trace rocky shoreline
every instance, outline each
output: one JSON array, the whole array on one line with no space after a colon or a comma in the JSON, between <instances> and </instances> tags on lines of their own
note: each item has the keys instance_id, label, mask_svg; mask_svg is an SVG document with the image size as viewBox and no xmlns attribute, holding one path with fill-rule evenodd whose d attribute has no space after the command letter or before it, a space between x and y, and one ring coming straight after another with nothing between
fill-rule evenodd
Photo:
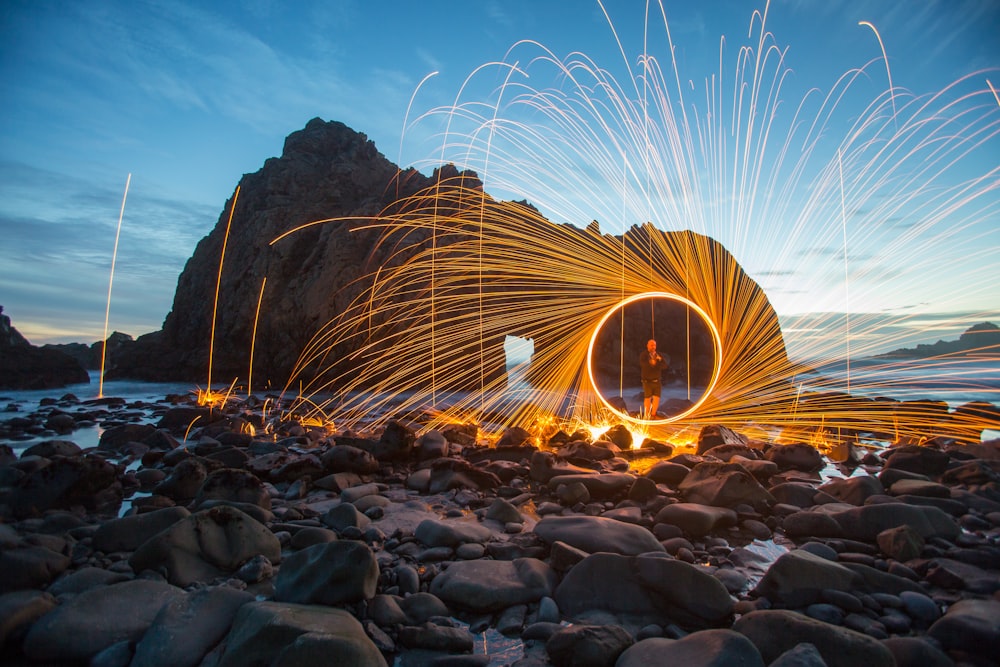
<instances>
[{"instance_id":1,"label":"rocky shoreline","mask_svg":"<svg viewBox=\"0 0 1000 667\"><path fill-rule=\"evenodd\" d=\"M0 662L13 665L180 666L283 665L688 665L901 665L995 665L1000 654L1000 441L960 445L942 438L851 455L836 478L820 474L832 464L812 445L763 443L721 426L703 426L695 451L677 451L669 444L650 442L633 452L623 426L592 440L589 434L558 432L538 446L516 427L487 447L468 424L422 433L417 423L395 420L377 433L335 433L263 416L264 402L253 399L212 410L180 395L141 405L114 398L83 402L69 395L44 401L37 411L0 417L0 492ZM72 440L75 430L97 424L103 429L98 446L84 449Z\"/></svg>"}]
</instances>

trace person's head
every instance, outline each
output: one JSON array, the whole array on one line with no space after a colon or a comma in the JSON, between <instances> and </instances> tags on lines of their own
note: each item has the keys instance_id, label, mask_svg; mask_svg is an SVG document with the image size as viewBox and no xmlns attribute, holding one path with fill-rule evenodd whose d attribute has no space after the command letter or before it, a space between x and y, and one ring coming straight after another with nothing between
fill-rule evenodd
<instances>
[{"instance_id":1,"label":"person's head","mask_svg":"<svg viewBox=\"0 0 1000 667\"><path fill-rule=\"evenodd\" d=\"M652 352L656 351L656 349L657 345L655 340L652 339L648 340L648 341L646 345L647 351Z\"/></svg>"}]
</instances>

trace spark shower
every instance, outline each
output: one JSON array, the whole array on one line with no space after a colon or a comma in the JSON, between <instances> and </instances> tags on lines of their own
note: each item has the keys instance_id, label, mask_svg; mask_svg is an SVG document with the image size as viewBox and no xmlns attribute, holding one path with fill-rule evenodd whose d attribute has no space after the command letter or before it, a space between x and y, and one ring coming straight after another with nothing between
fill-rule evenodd
<instances>
[{"instance_id":1,"label":"spark shower","mask_svg":"<svg viewBox=\"0 0 1000 667\"><path fill-rule=\"evenodd\" d=\"M864 22L858 29L876 42L883 55L846 70L825 92L815 87L796 100L784 99L792 58L767 27L768 6L750 16L746 43L733 48L721 39L719 69L698 83L675 62L669 18L655 2L646 14L644 49L633 58L608 17L609 35L619 43L621 63L595 63L583 52L559 58L539 42L516 43L502 60L475 68L450 104L404 120L406 137L418 127L435 135L436 147L421 168L448 164L477 173L480 183L463 172L369 220L399 252L397 265L372 267L371 285L342 316L322 329L300 356L299 370L324 366L335 344L352 343L354 371L307 383L293 376L303 407L345 425L359 423L382 405L401 411L431 407L438 423L469 419L503 425L592 424L623 417L645 432L674 418L646 422L620 412L594 387L588 347L609 311L643 294L657 294L687 302L707 322L717 340L711 385L680 421L836 427L865 425L888 434L926 434L940 415L919 404L896 405L828 391L804 399L774 316L772 300L788 312L815 312L804 324L816 333L797 354L819 361L847 357L847 380L851 389L850 360L892 339L894 326L915 321L911 294L953 289L955 302L988 289L1000 240L1000 103L990 79L997 71L973 73L930 95L913 95L893 83L877 27ZM525 384L515 391L491 365L508 334L536 342ZM981 414L955 415L971 434L986 425ZM486 98L472 94L484 81L495 82ZM968 360L950 359L958 377Z\"/></svg>"}]
</instances>

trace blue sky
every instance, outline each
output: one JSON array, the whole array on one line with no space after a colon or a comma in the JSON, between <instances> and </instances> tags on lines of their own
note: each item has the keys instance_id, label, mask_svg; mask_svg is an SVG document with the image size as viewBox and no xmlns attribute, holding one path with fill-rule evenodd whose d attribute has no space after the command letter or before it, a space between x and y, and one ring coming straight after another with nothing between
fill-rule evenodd
<instances>
[{"instance_id":1,"label":"blue sky","mask_svg":"<svg viewBox=\"0 0 1000 667\"><path fill-rule=\"evenodd\" d=\"M560 58L579 51L626 82L643 50L643 2L607 0L612 29L598 2L554 0L483 2L186 2L5 0L0 11L0 302L16 327L33 343L99 340L103 332L111 255L126 177L131 174L114 280L109 327L136 336L159 328L171 305L178 274L197 243L213 227L242 174L257 171L268 157L280 155L284 138L314 117L338 120L367 135L390 160L428 170L438 157L432 121L404 129L405 122L435 108L454 104L464 81L479 65L540 54L533 44L507 50L521 40L535 40ZM903 186L914 190L902 203L923 210L923 221L903 231L870 233L861 215L885 199L858 198L857 225L831 225L823 210L799 216L815 183L807 177L782 205L760 203L760 215L789 217L764 234L751 216L723 230L709 217L700 230L719 236L763 286L789 327L808 337L809 330L844 326L843 311L855 312L855 336L889 337L890 343L932 342L1000 312L1000 212L995 188L970 209L935 212L933 194L948 183L984 176L994 182L1000 157L996 110L981 123L975 149L925 187L919 174ZM766 26L783 49L789 72L781 90L791 110L811 87L829 91L849 68L867 68L830 120L818 165L828 165L836 141L864 114L865 100L888 89L878 40L860 21L872 22L882 36L899 99L930 95L966 75L978 73L950 94L956 98L1000 83L1000 4L994 0L773 0ZM720 38L725 36L722 77L731 76L740 44L747 43L752 14L764 1L671 2L664 3L686 107L698 114L706 81L720 70ZM461 103L491 99L501 70L489 67L466 87ZM597 217L611 209L535 201L547 213ZM649 51L668 63L662 18L649 31ZM537 90L554 83L520 59ZM841 232L853 251L849 267L835 252ZM943 106L955 114L956 135L973 134L955 107ZM872 215L903 218L908 212L891 206ZM853 172L847 178L861 190L871 185ZM518 183L508 183L497 194L517 196ZM869 171L899 181L888 165ZM767 199L784 196L771 186Z\"/></svg>"}]
</instances>

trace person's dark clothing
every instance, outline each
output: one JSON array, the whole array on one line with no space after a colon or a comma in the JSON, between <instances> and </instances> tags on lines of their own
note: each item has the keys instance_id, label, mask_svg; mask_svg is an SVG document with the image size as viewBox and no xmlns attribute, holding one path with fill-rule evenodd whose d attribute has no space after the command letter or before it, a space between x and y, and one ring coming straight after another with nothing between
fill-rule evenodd
<instances>
[{"instance_id":1,"label":"person's dark clothing","mask_svg":"<svg viewBox=\"0 0 1000 667\"><path fill-rule=\"evenodd\" d=\"M668 367L668 360L663 354L657 363L652 362L650 354L648 350L644 350L640 355L639 361L641 373L641 379L643 382L650 381L660 381L662 371Z\"/></svg>"}]
</instances>

